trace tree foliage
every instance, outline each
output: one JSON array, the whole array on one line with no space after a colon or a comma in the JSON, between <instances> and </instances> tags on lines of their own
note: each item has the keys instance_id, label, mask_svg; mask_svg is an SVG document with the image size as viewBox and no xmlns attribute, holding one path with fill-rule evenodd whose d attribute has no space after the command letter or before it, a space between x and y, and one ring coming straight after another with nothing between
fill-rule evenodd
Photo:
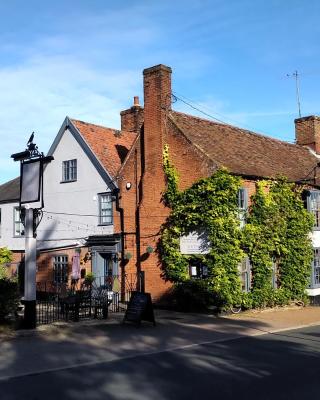
<instances>
[{"instance_id":1,"label":"tree foliage","mask_svg":"<svg viewBox=\"0 0 320 400\"><path fill-rule=\"evenodd\" d=\"M274 181L261 181L256 183L256 193L251 197L252 202L249 211L247 223L243 231L243 246L251 261L253 278L252 287L252 297L256 305L266 305L268 301L272 303L275 290L272 286L272 268L275 268L275 279L279 294L282 298L293 299L302 299L306 297L305 290L309 282L311 271L311 263L313 254L310 234L313 224L313 217L304 207L301 197L301 189L290 183L285 178L281 177Z\"/></svg>"},{"instance_id":2,"label":"tree foliage","mask_svg":"<svg viewBox=\"0 0 320 400\"><path fill-rule=\"evenodd\" d=\"M178 190L178 174L170 163L168 146L164 150L164 169L167 181L167 189L163 200L171 209L171 213L163 227L159 247L163 268L163 274L166 279L180 285L184 283L190 288L189 262L191 257L196 257L207 266L208 274L203 283L211 293L216 305L223 307L241 303L245 307L259 307L285 304L291 299L301 299L305 297L305 291L310 275L310 268L312 257L312 247L310 238L313 222L312 216L304 208L301 198L301 190L283 178L272 181L261 181L256 183L256 192L252 197L245 227L240 229L237 197L238 191L242 184L242 178L232 175L222 168L211 176L200 180L184 191ZM210 253L194 256L183 255L180 251L180 237L194 231L205 232L210 242ZM245 255L249 257L252 269L251 292L242 294L238 266ZM277 276L272 280L274 268Z\"/></svg>"},{"instance_id":3,"label":"tree foliage","mask_svg":"<svg viewBox=\"0 0 320 400\"><path fill-rule=\"evenodd\" d=\"M160 251L166 279L176 283L190 280L188 267L191 256L180 254L180 237L194 231L203 232L208 236L211 246L209 254L197 256L207 265L208 275L205 281L219 305L229 305L241 302L241 286L238 274L238 264L243 257L243 253L241 249L241 235L238 218L237 199L237 194L241 184L240 178L229 174L226 170L220 170L210 177L199 181L183 192L178 191L178 181L176 172L170 163L166 147L164 154L164 168L167 179L167 190L164 198L171 209L171 213L163 229L160 244Z\"/></svg>"}]
</instances>

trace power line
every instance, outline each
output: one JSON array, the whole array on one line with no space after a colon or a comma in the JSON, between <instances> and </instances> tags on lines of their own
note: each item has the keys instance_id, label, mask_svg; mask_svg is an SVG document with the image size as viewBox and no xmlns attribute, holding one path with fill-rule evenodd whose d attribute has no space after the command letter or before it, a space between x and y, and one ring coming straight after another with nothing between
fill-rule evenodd
<instances>
[{"instance_id":1,"label":"power line","mask_svg":"<svg viewBox=\"0 0 320 400\"><path fill-rule=\"evenodd\" d=\"M101 215L95 214L79 214L73 213L57 212L47 211L43 210L43 212L47 214L60 215L74 216L89 217L98 217Z\"/></svg>"},{"instance_id":2,"label":"power line","mask_svg":"<svg viewBox=\"0 0 320 400\"><path fill-rule=\"evenodd\" d=\"M174 98L179 100L190 107L208 117L217 121L221 123L226 124L226 122L219 119L208 113L207 113L199 108L194 106L190 103L177 96L177 95L173 93ZM181 96L183 97L187 99L185 96ZM198 104L196 103L192 101L194 104ZM187 100L191 101L190 99Z\"/></svg>"},{"instance_id":3,"label":"power line","mask_svg":"<svg viewBox=\"0 0 320 400\"><path fill-rule=\"evenodd\" d=\"M238 126L234 125L233 125L210 114L202 110L200 107L204 107L201 105L183 95L179 94L179 96L176 95L179 93L174 92L172 94L175 100L179 100L193 109L212 119L213 119L225 125L238 129L243 129ZM233 120L230 118L216 112L216 114L233 122L237 124L245 126L249 130L253 132L259 131L259 133L261 133L269 137L273 136L269 134L260 130L261 129L256 129L246 124L241 123L238 121ZM291 139L286 139L287 143L288 142L294 143L295 142ZM199 106L197 107L192 104L195 104Z\"/></svg>"}]
</instances>

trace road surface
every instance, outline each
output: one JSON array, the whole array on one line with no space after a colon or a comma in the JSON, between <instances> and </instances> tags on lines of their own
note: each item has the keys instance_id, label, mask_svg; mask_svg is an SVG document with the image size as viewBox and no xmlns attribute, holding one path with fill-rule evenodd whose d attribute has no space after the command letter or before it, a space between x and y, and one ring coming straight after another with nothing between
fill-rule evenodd
<instances>
[{"instance_id":1,"label":"road surface","mask_svg":"<svg viewBox=\"0 0 320 400\"><path fill-rule=\"evenodd\" d=\"M252 337L246 337L216 342L188 345L169 350L157 350L142 354L132 355L113 360L94 362L79 366L72 366L52 371L43 371L33 374L8 377L0 379L0 400L78 400L82 399L95 400L159 400L170 399L174 400L213 399L254 399L258 400L269 399L296 399L319 398L320 364L320 325L297 330Z\"/></svg>"}]
</instances>

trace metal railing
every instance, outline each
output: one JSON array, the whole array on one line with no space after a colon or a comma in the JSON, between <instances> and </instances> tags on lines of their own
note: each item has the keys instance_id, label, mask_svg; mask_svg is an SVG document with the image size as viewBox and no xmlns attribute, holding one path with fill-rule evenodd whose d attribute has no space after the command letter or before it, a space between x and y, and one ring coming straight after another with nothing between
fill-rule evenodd
<instances>
[{"instance_id":1,"label":"metal railing","mask_svg":"<svg viewBox=\"0 0 320 400\"><path fill-rule=\"evenodd\" d=\"M104 298L100 298L101 304L108 303L108 311L113 313L124 311L129 300L132 292L136 290L140 284L140 274L129 274L121 276L119 275L111 276L96 277L91 283L86 282L84 278L76 281L64 282L60 283L54 282L37 282L37 324L46 324L71 318L75 320L89 318L95 318L103 316L105 311L103 306L97 303L97 293L103 293Z\"/></svg>"}]
</instances>

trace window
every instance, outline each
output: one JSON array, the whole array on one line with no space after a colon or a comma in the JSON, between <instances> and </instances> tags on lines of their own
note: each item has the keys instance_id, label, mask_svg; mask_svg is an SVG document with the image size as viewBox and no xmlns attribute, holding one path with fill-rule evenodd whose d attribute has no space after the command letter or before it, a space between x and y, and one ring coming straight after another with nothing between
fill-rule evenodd
<instances>
[{"instance_id":1,"label":"window","mask_svg":"<svg viewBox=\"0 0 320 400\"><path fill-rule=\"evenodd\" d=\"M278 266L276 261L274 260L273 259L272 266L272 279L271 277L272 288L277 289L278 287Z\"/></svg>"},{"instance_id":2,"label":"window","mask_svg":"<svg viewBox=\"0 0 320 400\"><path fill-rule=\"evenodd\" d=\"M311 283L311 287L320 287L320 248L315 248L314 251L314 258L312 264L312 270Z\"/></svg>"},{"instance_id":3,"label":"window","mask_svg":"<svg viewBox=\"0 0 320 400\"><path fill-rule=\"evenodd\" d=\"M111 194L105 193L103 194L99 194L99 225L108 225L112 224L113 220L112 215L112 198Z\"/></svg>"},{"instance_id":4,"label":"window","mask_svg":"<svg viewBox=\"0 0 320 400\"><path fill-rule=\"evenodd\" d=\"M67 182L76 181L77 179L77 161L76 159L72 159L74 160L63 161L62 168L62 182Z\"/></svg>"},{"instance_id":5,"label":"window","mask_svg":"<svg viewBox=\"0 0 320 400\"><path fill-rule=\"evenodd\" d=\"M189 269L189 274L191 278L207 278L208 276L208 267L199 260L193 259L190 260Z\"/></svg>"},{"instance_id":6,"label":"window","mask_svg":"<svg viewBox=\"0 0 320 400\"><path fill-rule=\"evenodd\" d=\"M242 291L245 292L249 292L251 287L251 268L250 261L248 257L245 257L238 266L238 269L242 287Z\"/></svg>"},{"instance_id":7,"label":"window","mask_svg":"<svg viewBox=\"0 0 320 400\"><path fill-rule=\"evenodd\" d=\"M318 228L320 228L320 191L310 191L310 195L308 197L308 210L313 214L314 218L314 226Z\"/></svg>"},{"instance_id":8,"label":"window","mask_svg":"<svg viewBox=\"0 0 320 400\"><path fill-rule=\"evenodd\" d=\"M238 212L240 224L241 229L243 226L244 228L244 226L246 222L246 216L248 204L248 192L246 188L240 188L238 192Z\"/></svg>"},{"instance_id":9,"label":"window","mask_svg":"<svg viewBox=\"0 0 320 400\"><path fill-rule=\"evenodd\" d=\"M54 256L53 259L53 281L56 283L62 283L67 282L68 278L68 256L64 255L60 255L58 256Z\"/></svg>"},{"instance_id":10,"label":"window","mask_svg":"<svg viewBox=\"0 0 320 400\"><path fill-rule=\"evenodd\" d=\"M21 213L20 212L19 207L14 207L14 236L18 237L24 235L24 227L22 223Z\"/></svg>"}]
</instances>

